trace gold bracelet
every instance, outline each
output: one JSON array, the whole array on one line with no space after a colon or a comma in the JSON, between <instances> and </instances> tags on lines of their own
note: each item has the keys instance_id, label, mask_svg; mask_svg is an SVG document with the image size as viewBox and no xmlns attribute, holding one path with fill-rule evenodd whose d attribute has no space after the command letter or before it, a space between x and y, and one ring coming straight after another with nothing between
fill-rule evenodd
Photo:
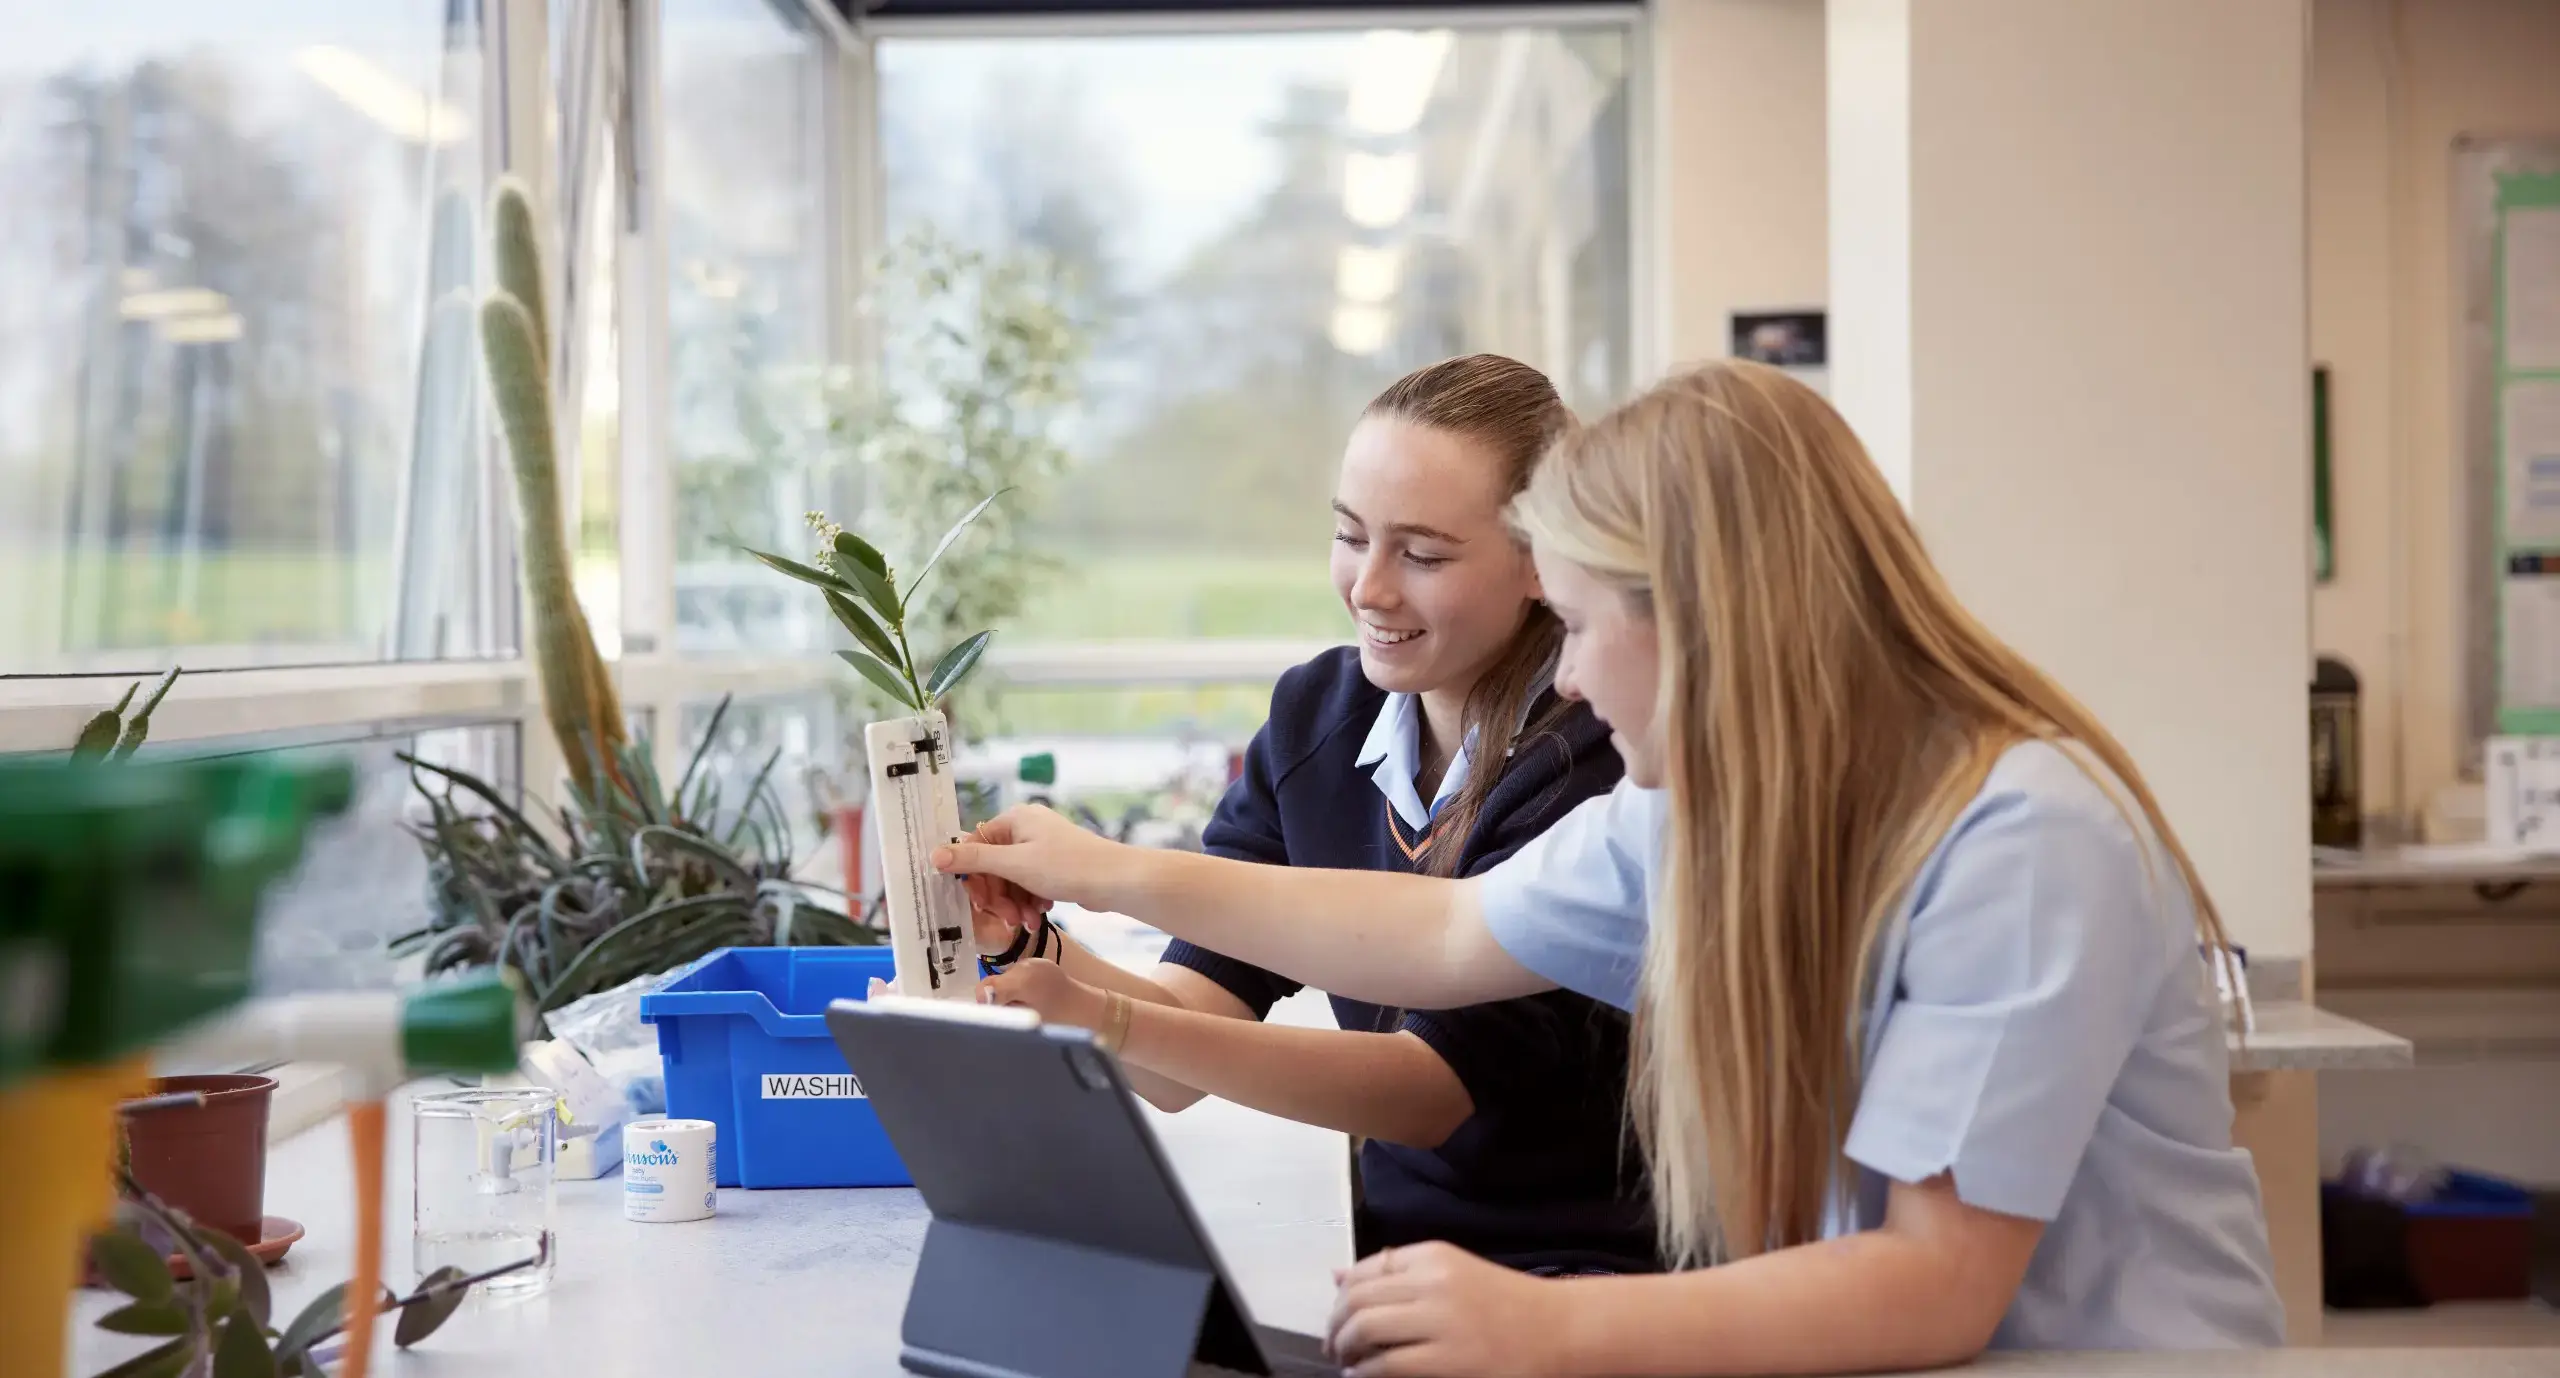
<instances>
[{"instance_id":1,"label":"gold bracelet","mask_svg":"<svg viewBox=\"0 0 2560 1378\"><path fill-rule=\"evenodd\" d=\"M1096 1042L1103 1050L1116 1056L1125 1044L1133 1018L1133 1006L1129 997L1117 991L1107 992L1106 1013L1102 1029L1097 1033Z\"/></svg>"}]
</instances>

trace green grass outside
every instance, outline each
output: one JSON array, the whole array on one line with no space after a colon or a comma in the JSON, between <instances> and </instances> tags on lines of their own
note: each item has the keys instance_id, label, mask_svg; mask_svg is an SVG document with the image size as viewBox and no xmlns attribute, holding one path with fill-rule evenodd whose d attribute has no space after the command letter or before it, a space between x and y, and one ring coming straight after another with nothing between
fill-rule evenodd
<instances>
[{"instance_id":1,"label":"green grass outside","mask_svg":"<svg viewBox=\"0 0 2560 1378\"><path fill-rule=\"evenodd\" d=\"M1320 553L1308 558L1224 557L1211 554L1127 555L1071 562L1068 575L1005 629L1015 644L1201 638L1321 639L1347 637L1350 629ZM997 727L1022 735L1162 735L1186 729L1236 741L1248 736L1268 716L1268 685L1144 688L1011 689L995 695Z\"/></svg>"},{"instance_id":2,"label":"green grass outside","mask_svg":"<svg viewBox=\"0 0 2560 1378\"><path fill-rule=\"evenodd\" d=\"M97 627L69 649L86 655L129 648L141 662L162 648L213 644L376 645L390 602L389 561L287 552L223 552L198 561L193 600L183 601L179 559L168 553L84 560L67 572L58 558L17 550L0 557L0 673L40 671L59 653L57 616L65 603L65 576L102 580ZM1070 559L1067 572L1002 632L1011 644L1192 638L1334 638L1350 630L1319 553L1308 558L1159 554ZM1047 734L1156 734L1187 727L1224 737L1243 736L1263 721L1268 687L1253 686L1015 690L1000 695L996 708L1004 731ZM582 548L577 559L581 583L613 581L613 551Z\"/></svg>"},{"instance_id":3,"label":"green grass outside","mask_svg":"<svg viewBox=\"0 0 2560 1378\"><path fill-rule=\"evenodd\" d=\"M390 605L390 560L304 552L218 552L196 560L191 591L183 558L169 551L63 560L58 552L0 549L0 674L40 670L64 651L78 654L215 644L340 645L375 643Z\"/></svg>"},{"instance_id":4,"label":"green grass outside","mask_svg":"<svg viewBox=\"0 0 2560 1378\"><path fill-rule=\"evenodd\" d=\"M1322 550L1304 558L1170 554L1069 558L1067 573L1005 630L1019 643L1206 638L1347 638L1350 625L1330 582Z\"/></svg>"}]
</instances>

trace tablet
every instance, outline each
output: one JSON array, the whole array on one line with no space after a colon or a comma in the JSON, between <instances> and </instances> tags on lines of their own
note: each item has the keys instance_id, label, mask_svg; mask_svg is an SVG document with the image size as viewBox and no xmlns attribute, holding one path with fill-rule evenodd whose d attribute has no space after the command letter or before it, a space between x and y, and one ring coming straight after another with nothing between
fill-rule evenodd
<instances>
[{"instance_id":1,"label":"tablet","mask_svg":"<svg viewBox=\"0 0 2560 1378\"><path fill-rule=\"evenodd\" d=\"M902 1365L915 1372L959 1378L1169 1378L1187 1374L1338 1374L1313 1337L1254 1324L1119 1066L1084 1030L1041 1026L1029 1010L885 997L867 1002L837 1001L826 1011L829 1029L933 1216L903 1325Z\"/></svg>"}]
</instances>

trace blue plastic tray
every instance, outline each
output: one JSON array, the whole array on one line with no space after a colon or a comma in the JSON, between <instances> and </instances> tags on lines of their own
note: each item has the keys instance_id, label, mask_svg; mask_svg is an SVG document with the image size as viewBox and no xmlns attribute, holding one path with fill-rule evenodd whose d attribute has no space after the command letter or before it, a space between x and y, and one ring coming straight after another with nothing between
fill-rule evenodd
<instances>
[{"instance_id":1,"label":"blue plastic tray","mask_svg":"<svg viewBox=\"0 0 2560 1378\"><path fill-rule=\"evenodd\" d=\"M723 948L693 963L641 1000L640 1018L658 1031L669 1117L709 1120L716 1125L718 1184L752 1189L908 1185L912 1182L823 1022L823 1010L835 999L863 1000L871 977L889 980L895 973L889 948Z\"/></svg>"}]
</instances>

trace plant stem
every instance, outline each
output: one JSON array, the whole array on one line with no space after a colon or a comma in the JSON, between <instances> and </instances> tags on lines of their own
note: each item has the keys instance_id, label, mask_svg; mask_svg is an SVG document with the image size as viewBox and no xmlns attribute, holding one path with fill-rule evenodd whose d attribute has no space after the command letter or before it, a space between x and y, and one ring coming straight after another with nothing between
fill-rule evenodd
<instances>
[{"instance_id":1,"label":"plant stem","mask_svg":"<svg viewBox=\"0 0 2560 1378\"><path fill-rule=\"evenodd\" d=\"M405 1297L398 1297L381 1305L375 1315L388 1314L424 1300L433 1292L475 1286L516 1271L539 1266L547 1258L548 1244L547 1239L539 1244L536 1255L430 1287L423 1287ZM323 1341L338 1335L345 1328L343 1317L348 1308L342 1308L342 1322L315 1334L306 1350L315 1349Z\"/></svg>"}]
</instances>

